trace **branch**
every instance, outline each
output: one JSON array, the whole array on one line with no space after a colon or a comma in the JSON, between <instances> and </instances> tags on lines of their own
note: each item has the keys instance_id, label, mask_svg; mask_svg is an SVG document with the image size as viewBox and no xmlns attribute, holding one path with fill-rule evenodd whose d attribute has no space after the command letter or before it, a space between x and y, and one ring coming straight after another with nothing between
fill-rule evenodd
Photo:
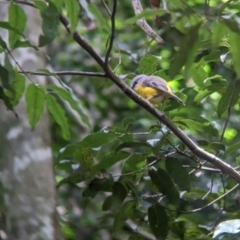
<instances>
[{"instance_id":1,"label":"branch","mask_svg":"<svg viewBox=\"0 0 240 240\"><path fill-rule=\"evenodd\" d=\"M111 52L113 45L113 43L115 35L115 17L117 6L117 0L114 0L112 13L111 16L111 33L108 40L107 45L109 45L107 51L105 58L105 65L108 65L108 62L109 56Z\"/></svg>"},{"instance_id":2,"label":"branch","mask_svg":"<svg viewBox=\"0 0 240 240\"><path fill-rule=\"evenodd\" d=\"M188 211L179 211L182 213L194 213L202 210L212 205L218 201L224 198L229 194L239 187L239 183L237 184L232 188L228 191L226 192L222 195L216 199L202 207L192 210Z\"/></svg>"},{"instance_id":3,"label":"branch","mask_svg":"<svg viewBox=\"0 0 240 240\"><path fill-rule=\"evenodd\" d=\"M89 44L84 38L83 38L75 31L73 35L74 40L101 66L105 73L107 77L121 89L125 94L139 105L150 113L171 130L190 150L194 154L198 157L203 159L209 162L230 176L238 182L240 182L240 177L239 173L228 164L223 161L219 158L210 153L207 152L201 148L196 144L181 130L162 113L151 105L151 104L146 101L132 90L126 83L116 76L108 65L106 66L103 60ZM61 15L60 20L67 29L69 31L67 18Z\"/></svg>"},{"instance_id":4,"label":"branch","mask_svg":"<svg viewBox=\"0 0 240 240\"><path fill-rule=\"evenodd\" d=\"M65 71L51 72L47 73L43 72L24 71L19 71L19 73L24 74L38 75L47 76L56 75L61 76L65 75L78 76L88 76L95 77L106 78L106 75L104 73L90 72L74 71Z\"/></svg>"},{"instance_id":5,"label":"branch","mask_svg":"<svg viewBox=\"0 0 240 240\"><path fill-rule=\"evenodd\" d=\"M159 36L158 35L149 25L144 18L140 18L142 19L137 20L137 25L139 25L148 36L153 39L158 43L160 44L164 44L164 40ZM140 14L143 10L141 5L140 0L132 0L132 4L135 14L136 15Z\"/></svg>"}]
</instances>

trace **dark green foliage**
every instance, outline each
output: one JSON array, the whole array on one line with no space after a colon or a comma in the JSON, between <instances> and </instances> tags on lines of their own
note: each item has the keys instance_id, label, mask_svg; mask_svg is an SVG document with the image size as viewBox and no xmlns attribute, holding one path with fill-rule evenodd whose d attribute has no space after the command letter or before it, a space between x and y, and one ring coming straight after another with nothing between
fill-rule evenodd
<instances>
[{"instance_id":1,"label":"dark green foliage","mask_svg":"<svg viewBox=\"0 0 240 240\"><path fill-rule=\"evenodd\" d=\"M38 71L58 80L44 87L32 82L26 87L24 75L14 68L8 49L29 48L39 52L39 47L47 46L53 68L64 71L103 72L97 64L67 33L59 23L59 14L66 14L69 20L69 30L78 32L102 58L106 55L111 28L112 1L51 0L49 1L34 1L34 5L39 11L43 20L42 25L43 35L39 39L39 46L33 45L23 34L27 18L20 5L10 2L8 22L0 22L0 26L9 32L9 40L0 38L0 53L6 53L7 56L0 66L0 96L7 108L13 111L22 96L24 96L30 125L33 130L46 107L51 114L54 160L59 199L59 203L66 212L60 214L63 234L67 240L78 240L84 232L88 239L117 239L167 239L171 240L192 239L210 239L225 234L238 234L240 214L235 200L236 192L231 193L213 204L213 202L234 186L235 182L210 164L197 157L170 131L130 99L108 79L87 74L60 76L44 68ZM239 95L240 91L240 38L238 18L240 8L238 1L211 1L208 7L208 1L164 1L168 8L148 9L150 1L142 1L144 10L140 15L134 16L131 1L122 0L118 2L115 20L115 39L109 61L109 65L120 78L128 84L138 74L153 74L166 79L176 94L184 101L185 106L169 101L160 107L171 121L203 149L221 158L227 163L235 167L239 163L240 133ZM160 45L146 35L135 22L144 16L154 29L164 40L166 45ZM162 26L154 26L156 14L161 22ZM214 234L214 227L220 222ZM108 4L107 9L102 2Z\"/></svg>"}]
</instances>

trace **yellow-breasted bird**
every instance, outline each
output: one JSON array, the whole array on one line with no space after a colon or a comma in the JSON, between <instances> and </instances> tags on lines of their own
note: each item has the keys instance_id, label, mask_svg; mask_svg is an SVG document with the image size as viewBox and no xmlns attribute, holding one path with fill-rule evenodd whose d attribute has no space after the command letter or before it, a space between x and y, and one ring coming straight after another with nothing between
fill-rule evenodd
<instances>
[{"instance_id":1,"label":"yellow-breasted bird","mask_svg":"<svg viewBox=\"0 0 240 240\"><path fill-rule=\"evenodd\" d=\"M134 78L133 79L131 83L131 88L142 97L148 101L153 104L157 104L157 105L162 103L166 100L168 99L172 99L184 104L181 99L176 96L168 84L165 80L157 76L146 76L148 75L140 74L142 75L138 75Z\"/></svg>"}]
</instances>

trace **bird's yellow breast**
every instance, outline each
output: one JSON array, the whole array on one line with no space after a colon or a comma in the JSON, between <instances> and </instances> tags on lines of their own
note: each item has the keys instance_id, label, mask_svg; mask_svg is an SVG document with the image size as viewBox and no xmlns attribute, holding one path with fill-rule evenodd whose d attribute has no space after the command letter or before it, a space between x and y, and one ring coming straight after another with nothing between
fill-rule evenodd
<instances>
[{"instance_id":1,"label":"bird's yellow breast","mask_svg":"<svg viewBox=\"0 0 240 240\"><path fill-rule=\"evenodd\" d=\"M156 96L160 93L159 92L157 89L149 87L144 86L139 84L136 89L135 89L137 93L141 96L146 99L152 97Z\"/></svg>"},{"instance_id":2,"label":"bird's yellow breast","mask_svg":"<svg viewBox=\"0 0 240 240\"><path fill-rule=\"evenodd\" d=\"M168 94L167 94L164 92L154 88L141 85L140 83L135 89L135 90L139 95L145 99L149 99L149 103L150 102L153 104L161 104L167 97L168 99Z\"/></svg>"}]
</instances>

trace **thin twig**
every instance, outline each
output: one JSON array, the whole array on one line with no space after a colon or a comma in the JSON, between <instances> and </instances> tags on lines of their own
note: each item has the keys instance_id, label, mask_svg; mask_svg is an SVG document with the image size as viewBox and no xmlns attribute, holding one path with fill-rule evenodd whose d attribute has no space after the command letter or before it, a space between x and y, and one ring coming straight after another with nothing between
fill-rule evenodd
<instances>
[{"instance_id":1,"label":"thin twig","mask_svg":"<svg viewBox=\"0 0 240 240\"><path fill-rule=\"evenodd\" d=\"M181 213L192 213L200 211L212 205L218 201L224 198L229 194L239 187L240 184L239 183L237 184L232 188L228 191L226 192L222 195L216 199L211 202L200 208L195 209L190 211L181 211Z\"/></svg>"},{"instance_id":2,"label":"thin twig","mask_svg":"<svg viewBox=\"0 0 240 240\"><path fill-rule=\"evenodd\" d=\"M127 227L131 232L139 235L139 237L142 237L147 240L155 240L156 238L151 234L150 233L139 228L138 225L137 225L131 220L127 220L125 223L125 227Z\"/></svg>"},{"instance_id":3,"label":"thin twig","mask_svg":"<svg viewBox=\"0 0 240 240\"><path fill-rule=\"evenodd\" d=\"M21 66L14 57L11 52L7 47L6 50L6 51L15 63L16 65L22 72L28 80L32 83L34 83L34 81L32 81L26 73L26 71L25 73ZM38 88L42 91L44 91L40 88Z\"/></svg>"},{"instance_id":4,"label":"thin twig","mask_svg":"<svg viewBox=\"0 0 240 240\"><path fill-rule=\"evenodd\" d=\"M110 17L112 16L112 14L110 10L104 0L101 0L101 2L102 2Z\"/></svg>"},{"instance_id":5,"label":"thin twig","mask_svg":"<svg viewBox=\"0 0 240 240\"><path fill-rule=\"evenodd\" d=\"M142 19L137 20L137 25L140 26L147 35L158 43L160 44L164 44L164 40L159 36L158 35L149 25L144 18L140 18ZM135 14L136 15L140 14L143 10L141 5L140 0L132 0L132 4Z\"/></svg>"},{"instance_id":6,"label":"thin twig","mask_svg":"<svg viewBox=\"0 0 240 240\"><path fill-rule=\"evenodd\" d=\"M108 43L108 47L105 58L105 66L109 65L108 64L109 57L112 49L115 35L115 18L117 7L117 0L114 0L113 5L113 7L111 17L111 33L109 37Z\"/></svg>"},{"instance_id":7,"label":"thin twig","mask_svg":"<svg viewBox=\"0 0 240 240\"><path fill-rule=\"evenodd\" d=\"M234 94L236 89L236 85L238 80L235 80L233 86L230 98L228 103L227 110L227 116L226 121L225 121L223 130L220 138L220 142L222 142L224 137L225 132L230 118L231 112L232 103Z\"/></svg>"},{"instance_id":8,"label":"thin twig","mask_svg":"<svg viewBox=\"0 0 240 240\"><path fill-rule=\"evenodd\" d=\"M46 73L44 72L39 72L27 71L22 70L18 72L24 74L24 73L34 75L49 76L53 75L62 76L80 76L86 76L95 77L106 78L106 75L104 73L90 72L74 71L59 71Z\"/></svg>"},{"instance_id":9,"label":"thin twig","mask_svg":"<svg viewBox=\"0 0 240 240\"><path fill-rule=\"evenodd\" d=\"M199 170L208 171L217 173L221 173L221 170L213 168L206 167L200 166L202 167L196 167L187 165L183 165L184 168L189 168Z\"/></svg>"}]
</instances>

